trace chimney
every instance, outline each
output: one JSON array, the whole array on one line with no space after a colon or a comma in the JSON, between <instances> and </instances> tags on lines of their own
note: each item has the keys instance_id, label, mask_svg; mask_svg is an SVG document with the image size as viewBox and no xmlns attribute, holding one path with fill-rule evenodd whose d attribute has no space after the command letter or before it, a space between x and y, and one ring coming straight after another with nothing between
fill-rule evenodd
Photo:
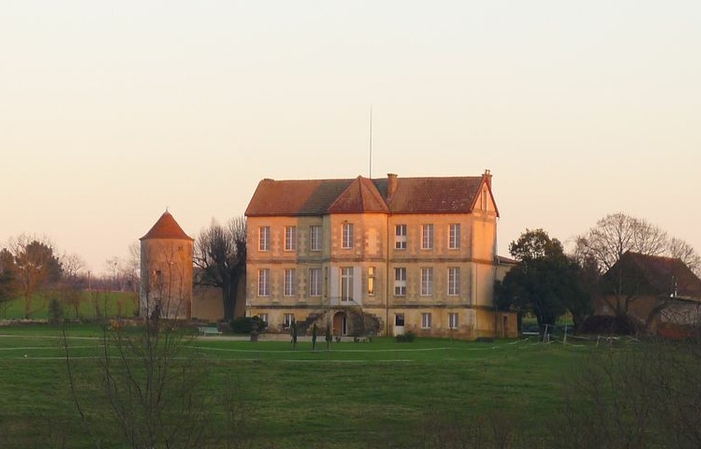
<instances>
[{"instance_id":1,"label":"chimney","mask_svg":"<svg viewBox=\"0 0 701 449\"><path fill-rule=\"evenodd\" d=\"M388 173L387 175L388 179L387 190L387 199L389 199L393 196L397 189L398 185L397 175L392 173Z\"/></svg>"},{"instance_id":2,"label":"chimney","mask_svg":"<svg viewBox=\"0 0 701 449\"><path fill-rule=\"evenodd\" d=\"M486 183L490 190L491 190L492 182L492 175L490 170L489 169L485 169L485 171L483 175L484 180L485 178Z\"/></svg>"}]
</instances>

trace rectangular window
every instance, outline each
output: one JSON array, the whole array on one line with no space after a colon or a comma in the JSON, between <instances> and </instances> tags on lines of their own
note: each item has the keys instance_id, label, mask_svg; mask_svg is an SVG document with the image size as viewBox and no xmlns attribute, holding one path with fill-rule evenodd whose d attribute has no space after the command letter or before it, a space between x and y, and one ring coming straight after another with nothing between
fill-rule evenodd
<instances>
[{"instance_id":1,"label":"rectangular window","mask_svg":"<svg viewBox=\"0 0 701 449\"><path fill-rule=\"evenodd\" d=\"M161 270L157 270L155 271L156 281L156 287L159 291L162 290L164 284L163 283L163 274Z\"/></svg>"},{"instance_id":2,"label":"rectangular window","mask_svg":"<svg viewBox=\"0 0 701 449\"><path fill-rule=\"evenodd\" d=\"M284 251L296 251L296 226L289 226L285 228L285 242Z\"/></svg>"},{"instance_id":3,"label":"rectangular window","mask_svg":"<svg viewBox=\"0 0 701 449\"><path fill-rule=\"evenodd\" d=\"M395 226L395 249L405 250L407 245L407 224L400 224Z\"/></svg>"},{"instance_id":4,"label":"rectangular window","mask_svg":"<svg viewBox=\"0 0 701 449\"><path fill-rule=\"evenodd\" d=\"M430 329L432 324L432 314L430 313L422 313L421 316L421 328L424 329Z\"/></svg>"},{"instance_id":5,"label":"rectangular window","mask_svg":"<svg viewBox=\"0 0 701 449\"><path fill-rule=\"evenodd\" d=\"M421 248L427 250L433 249L433 245L434 231L433 224L423 224L422 227L422 244Z\"/></svg>"},{"instance_id":6,"label":"rectangular window","mask_svg":"<svg viewBox=\"0 0 701 449\"><path fill-rule=\"evenodd\" d=\"M395 267L395 296L406 296L406 283L407 275L405 267Z\"/></svg>"},{"instance_id":7,"label":"rectangular window","mask_svg":"<svg viewBox=\"0 0 701 449\"><path fill-rule=\"evenodd\" d=\"M284 296L294 296L296 293L296 269L284 269Z\"/></svg>"},{"instance_id":8,"label":"rectangular window","mask_svg":"<svg viewBox=\"0 0 701 449\"><path fill-rule=\"evenodd\" d=\"M460 236L461 232L460 223L454 224L449 224L449 240L448 245L449 249L460 249Z\"/></svg>"},{"instance_id":9,"label":"rectangular window","mask_svg":"<svg viewBox=\"0 0 701 449\"><path fill-rule=\"evenodd\" d=\"M269 269L259 269L258 272L258 296L270 296L269 284L269 280L270 274Z\"/></svg>"},{"instance_id":10,"label":"rectangular window","mask_svg":"<svg viewBox=\"0 0 701 449\"><path fill-rule=\"evenodd\" d=\"M456 329L460 326L459 325L458 313L449 313L449 328L452 329Z\"/></svg>"},{"instance_id":11,"label":"rectangular window","mask_svg":"<svg viewBox=\"0 0 701 449\"><path fill-rule=\"evenodd\" d=\"M294 315L295 314L289 313L285 313L283 316L283 328L289 328L295 320Z\"/></svg>"},{"instance_id":12,"label":"rectangular window","mask_svg":"<svg viewBox=\"0 0 701 449\"><path fill-rule=\"evenodd\" d=\"M403 327L405 324L405 317L403 313L399 313L395 314L395 326L399 326Z\"/></svg>"},{"instance_id":13,"label":"rectangular window","mask_svg":"<svg viewBox=\"0 0 701 449\"><path fill-rule=\"evenodd\" d=\"M309 296L321 296L321 289L322 283L321 272L321 268L309 268L309 283L310 287Z\"/></svg>"},{"instance_id":14,"label":"rectangular window","mask_svg":"<svg viewBox=\"0 0 701 449\"><path fill-rule=\"evenodd\" d=\"M370 296L374 296L375 294L375 267L369 267L368 270L368 295Z\"/></svg>"},{"instance_id":15,"label":"rectangular window","mask_svg":"<svg viewBox=\"0 0 701 449\"><path fill-rule=\"evenodd\" d=\"M421 296L429 296L433 294L433 268L421 268Z\"/></svg>"},{"instance_id":16,"label":"rectangular window","mask_svg":"<svg viewBox=\"0 0 701 449\"><path fill-rule=\"evenodd\" d=\"M453 296L460 296L460 267L448 267L448 295Z\"/></svg>"},{"instance_id":17,"label":"rectangular window","mask_svg":"<svg viewBox=\"0 0 701 449\"><path fill-rule=\"evenodd\" d=\"M322 226L310 226L310 251L321 251L322 247Z\"/></svg>"},{"instance_id":18,"label":"rectangular window","mask_svg":"<svg viewBox=\"0 0 701 449\"><path fill-rule=\"evenodd\" d=\"M260 313L262 314L258 314L258 316L262 322L268 323L268 313Z\"/></svg>"},{"instance_id":19,"label":"rectangular window","mask_svg":"<svg viewBox=\"0 0 701 449\"><path fill-rule=\"evenodd\" d=\"M342 248L348 249L353 247L354 231L354 225L351 223L344 223L342 227Z\"/></svg>"},{"instance_id":20,"label":"rectangular window","mask_svg":"<svg viewBox=\"0 0 701 449\"><path fill-rule=\"evenodd\" d=\"M264 226L259 228L259 251L269 251L270 247L270 226Z\"/></svg>"},{"instance_id":21,"label":"rectangular window","mask_svg":"<svg viewBox=\"0 0 701 449\"><path fill-rule=\"evenodd\" d=\"M353 267L341 267L340 270L341 292L341 301L353 301Z\"/></svg>"}]
</instances>

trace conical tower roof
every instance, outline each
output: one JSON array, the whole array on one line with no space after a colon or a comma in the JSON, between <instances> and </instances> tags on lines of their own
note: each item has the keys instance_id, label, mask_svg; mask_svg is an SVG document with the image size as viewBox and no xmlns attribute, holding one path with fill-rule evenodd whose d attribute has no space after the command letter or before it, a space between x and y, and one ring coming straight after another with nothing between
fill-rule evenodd
<instances>
[{"instance_id":1,"label":"conical tower roof","mask_svg":"<svg viewBox=\"0 0 701 449\"><path fill-rule=\"evenodd\" d=\"M183 230L170 213L166 210L152 227L140 240L153 239L177 239L194 241L194 239L188 236Z\"/></svg>"}]
</instances>

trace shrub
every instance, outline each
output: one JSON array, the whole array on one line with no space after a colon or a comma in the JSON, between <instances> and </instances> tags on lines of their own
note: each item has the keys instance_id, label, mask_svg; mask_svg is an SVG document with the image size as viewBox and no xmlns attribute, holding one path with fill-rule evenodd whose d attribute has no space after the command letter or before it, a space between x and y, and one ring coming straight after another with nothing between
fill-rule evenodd
<instances>
[{"instance_id":1,"label":"shrub","mask_svg":"<svg viewBox=\"0 0 701 449\"><path fill-rule=\"evenodd\" d=\"M585 320L581 328L582 333L595 334L622 335L636 335L644 331L644 326L643 326L630 317L622 317L610 316L594 315Z\"/></svg>"},{"instance_id":2,"label":"shrub","mask_svg":"<svg viewBox=\"0 0 701 449\"><path fill-rule=\"evenodd\" d=\"M240 317L233 319L230 323L231 331L237 334L249 334L253 331L254 327L259 332L263 331L267 327L267 323L257 316L252 317Z\"/></svg>"},{"instance_id":3,"label":"shrub","mask_svg":"<svg viewBox=\"0 0 701 449\"><path fill-rule=\"evenodd\" d=\"M396 340L398 343L407 342L413 342L415 338L415 334L413 332L409 331L404 334L395 336Z\"/></svg>"},{"instance_id":4,"label":"shrub","mask_svg":"<svg viewBox=\"0 0 701 449\"><path fill-rule=\"evenodd\" d=\"M63 307L61 303L58 299L51 299L49 303L48 310L49 323L56 324L60 323L63 319L64 313Z\"/></svg>"}]
</instances>

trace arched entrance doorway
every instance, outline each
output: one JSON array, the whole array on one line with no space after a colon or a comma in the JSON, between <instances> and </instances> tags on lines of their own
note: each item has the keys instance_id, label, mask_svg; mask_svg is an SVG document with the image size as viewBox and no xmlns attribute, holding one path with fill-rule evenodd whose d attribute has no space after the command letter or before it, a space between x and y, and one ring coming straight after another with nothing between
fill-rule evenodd
<instances>
[{"instance_id":1,"label":"arched entrance doorway","mask_svg":"<svg viewBox=\"0 0 701 449\"><path fill-rule=\"evenodd\" d=\"M337 312L333 318L333 335L338 336L347 335L347 318L345 312Z\"/></svg>"}]
</instances>

